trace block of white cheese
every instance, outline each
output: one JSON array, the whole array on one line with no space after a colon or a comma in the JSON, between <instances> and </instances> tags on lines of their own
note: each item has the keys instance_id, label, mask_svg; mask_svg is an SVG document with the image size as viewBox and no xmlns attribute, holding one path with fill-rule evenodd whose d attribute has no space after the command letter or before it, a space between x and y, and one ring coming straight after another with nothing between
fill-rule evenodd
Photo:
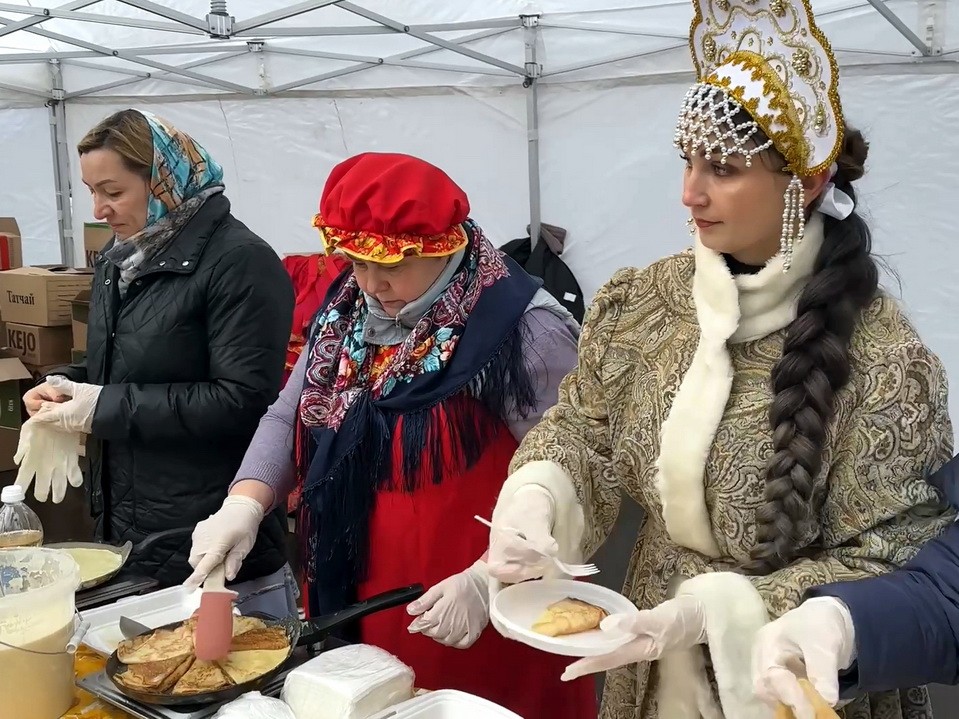
<instances>
[{"instance_id":1,"label":"block of white cheese","mask_svg":"<svg viewBox=\"0 0 959 719\"><path fill-rule=\"evenodd\" d=\"M413 693L414 671L388 652L373 646L360 644L347 646L325 652L290 672L286 677L281 698L292 709L296 719L365 719L400 702L410 699Z\"/></svg>"}]
</instances>

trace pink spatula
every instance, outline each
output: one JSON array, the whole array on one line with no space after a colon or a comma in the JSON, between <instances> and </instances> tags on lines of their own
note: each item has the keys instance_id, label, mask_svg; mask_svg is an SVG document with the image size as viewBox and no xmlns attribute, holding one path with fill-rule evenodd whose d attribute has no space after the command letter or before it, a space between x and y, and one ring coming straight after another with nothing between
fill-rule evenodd
<instances>
[{"instance_id":1,"label":"pink spatula","mask_svg":"<svg viewBox=\"0 0 959 719\"><path fill-rule=\"evenodd\" d=\"M194 641L195 652L197 659L205 661L215 661L223 658L229 653L232 637L233 621L232 604L237 595L235 592L225 589L225 567L221 564L211 571L203 585L199 609L196 614L197 618Z\"/></svg>"}]
</instances>

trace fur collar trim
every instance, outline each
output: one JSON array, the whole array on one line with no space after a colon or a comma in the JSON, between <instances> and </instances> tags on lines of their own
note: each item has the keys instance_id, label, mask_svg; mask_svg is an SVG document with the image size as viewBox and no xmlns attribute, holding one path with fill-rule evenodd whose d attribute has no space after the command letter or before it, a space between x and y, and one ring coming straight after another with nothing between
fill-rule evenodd
<instances>
[{"instance_id":1,"label":"fur collar trim","mask_svg":"<svg viewBox=\"0 0 959 719\"><path fill-rule=\"evenodd\" d=\"M720 254L705 247L697 235L694 253L696 264L692 291L700 332L699 343L662 428L657 480L665 526L672 541L714 558L721 554L713 536L705 499L703 480L705 464L729 396L734 371L726 344L753 341L786 327L795 317L798 297L812 273L823 239L823 222L820 213L814 213L807 224L803 241L795 248L792 267L784 274L782 256L776 255L758 274L733 277Z\"/></svg>"}]
</instances>

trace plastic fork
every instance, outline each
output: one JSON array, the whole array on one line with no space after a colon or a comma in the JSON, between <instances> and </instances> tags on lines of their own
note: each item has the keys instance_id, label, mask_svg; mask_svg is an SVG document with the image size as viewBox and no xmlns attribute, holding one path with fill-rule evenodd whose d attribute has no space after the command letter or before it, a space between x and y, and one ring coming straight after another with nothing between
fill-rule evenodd
<instances>
[{"instance_id":1,"label":"plastic fork","mask_svg":"<svg viewBox=\"0 0 959 719\"><path fill-rule=\"evenodd\" d=\"M591 576L600 573L600 569L593 564L571 564L563 562L554 556L538 550L531 546L529 547L551 561L560 571L569 576L574 577L582 577ZM523 533L511 528L507 528L495 526L489 521L475 514L474 519L493 530L507 533L511 533L524 541L528 542L527 537Z\"/></svg>"}]
</instances>

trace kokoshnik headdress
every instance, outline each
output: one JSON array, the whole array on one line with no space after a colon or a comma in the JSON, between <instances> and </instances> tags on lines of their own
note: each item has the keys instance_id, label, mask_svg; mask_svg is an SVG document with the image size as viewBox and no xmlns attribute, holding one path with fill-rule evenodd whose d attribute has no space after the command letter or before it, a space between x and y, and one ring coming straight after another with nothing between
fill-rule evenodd
<instances>
[{"instance_id":1,"label":"kokoshnik headdress","mask_svg":"<svg viewBox=\"0 0 959 719\"><path fill-rule=\"evenodd\" d=\"M702 151L708 159L717 154L724 164L728 155L742 155L749 167L754 156L772 146L782 154L792 178L786 191L780 250L788 269L794 245L803 237L805 196L802 179L829 170L835 175L835 162L843 144L844 122L838 91L838 68L830 44L815 23L808 0L693 0L695 15L690 28L690 48L699 81L686 93L675 136L675 145L689 152ZM852 210L852 201L829 184L819 210L835 216L847 216ZM759 129L769 139L760 143L755 136Z\"/></svg>"}]
</instances>

